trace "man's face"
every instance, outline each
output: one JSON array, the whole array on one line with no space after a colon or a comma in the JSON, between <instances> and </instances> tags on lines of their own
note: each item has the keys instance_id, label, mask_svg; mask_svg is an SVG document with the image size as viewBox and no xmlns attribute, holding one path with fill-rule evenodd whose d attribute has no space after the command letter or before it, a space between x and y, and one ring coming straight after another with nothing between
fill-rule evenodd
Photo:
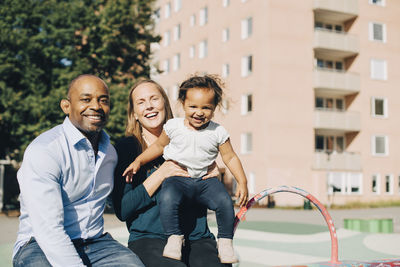
<instances>
[{"instance_id":1,"label":"man's face","mask_svg":"<svg viewBox=\"0 0 400 267\"><path fill-rule=\"evenodd\" d=\"M61 106L65 114L67 114L72 124L80 130L87 137L100 132L107 122L110 110L110 100L108 88L105 85L100 79L94 76L85 76L75 82L69 92L69 99L61 101Z\"/></svg>"}]
</instances>

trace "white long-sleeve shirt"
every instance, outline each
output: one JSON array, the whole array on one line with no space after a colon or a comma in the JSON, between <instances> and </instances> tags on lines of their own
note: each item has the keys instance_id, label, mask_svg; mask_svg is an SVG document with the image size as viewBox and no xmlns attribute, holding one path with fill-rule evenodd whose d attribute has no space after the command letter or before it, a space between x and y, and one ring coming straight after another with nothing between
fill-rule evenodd
<instances>
[{"instance_id":1,"label":"white long-sleeve shirt","mask_svg":"<svg viewBox=\"0 0 400 267\"><path fill-rule=\"evenodd\" d=\"M113 172L118 159L114 148L110 143L108 135L102 130L97 157L89 141L70 121L67 116L63 124L55 127L37 137L28 147L25 152L23 162L17 176L20 187L21 212L19 229L13 255L33 236L43 251L52 266L84 266L71 240L79 238L85 239L98 237L103 234L104 226L103 215L106 198L113 188Z\"/></svg>"}]
</instances>

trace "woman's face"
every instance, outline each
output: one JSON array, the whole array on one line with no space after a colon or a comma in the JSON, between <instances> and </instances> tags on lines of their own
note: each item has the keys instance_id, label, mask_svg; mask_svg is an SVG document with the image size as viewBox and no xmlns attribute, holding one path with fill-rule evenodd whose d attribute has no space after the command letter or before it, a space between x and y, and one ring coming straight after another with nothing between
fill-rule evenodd
<instances>
[{"instance_id":1,"label":"woman's face","mask_svg":"<svg viewBox=\"0 0 400 267\"><path fill-rule=\"evenodd\" d=\"M132 94L132 98L134 105L134 116L136 120L138 120L142 127L151 132L161 130L166 117L165 104L163 97L155 85L151 83L145 83L138 85L134 90Z\"/></svg>"}]
</instances>

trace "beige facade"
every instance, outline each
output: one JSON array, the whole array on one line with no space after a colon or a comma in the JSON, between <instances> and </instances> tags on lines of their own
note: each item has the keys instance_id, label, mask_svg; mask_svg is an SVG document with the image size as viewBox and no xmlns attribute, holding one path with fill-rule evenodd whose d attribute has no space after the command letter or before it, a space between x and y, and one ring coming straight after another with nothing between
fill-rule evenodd
<instances>
[{"instance_id":1,"label":"beige facade","mask_svg":"<svg viewBox=\"0 0 400 267\"><path fill-rule=\"evenodd\" d=\"M158 8L157 30L163 39L160 44L154 46L155 53L154 62L164 73L152 76L164 87L173 103L175 115L182 116L182 109L176 101L179 83L194 73L215 73L221 75L226 83L226 101L223 109L216 113L215 120L225 126L231 134L231 141L244 166L249 182L250 193L254 194L266 188L281 185L297 186L309 192L325 204L341 204L355 201L370 202L400 199L399 179L400 173L400 33L400 1L394 0L160 0L156 3ZM278 193L275 198L278 205L302 205L301 197ZM225 176L228 183L231 178L228 171Z\"/></svg>"}]
</instances>

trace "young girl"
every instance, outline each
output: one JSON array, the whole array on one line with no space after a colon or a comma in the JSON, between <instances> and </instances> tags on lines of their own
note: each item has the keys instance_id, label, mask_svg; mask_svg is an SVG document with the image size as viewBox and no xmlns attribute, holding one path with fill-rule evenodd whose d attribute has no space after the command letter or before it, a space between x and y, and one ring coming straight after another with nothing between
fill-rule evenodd
<instances>
[{"instance_id":1,"label":"young girl","mask_svg":"<svg viewBox=\"0 0 400 267\"><path fill-rule=\"evenodd\" d=\"M163 182L159 198L160 212L160 218L166 233L169 237L163 252L163 256L180 260L183 237L179 222L179 207L184 200L188 199L197 201L212 210L216 210L216 215L218 227L218 250L221 263L233 263L238 261L235 255L232 244L233 233L234 213L232 202L230 197L223 185L216 177L202 179L220 151L223 160L237 181L237 189L236 196L239 201L239 205L243 206L247 201L248 196L247 181L241 162L233 149L229 139L229 135L225 128L211 120L215 110L222 100L222 91L218 77L210 75L203 76L193 76L181 84L179 92L179 99L182 103L185 114L184 118L171 119L164 125L164 129L156 142L147 149L130 164L123 174L129 182L141 166L163 154L165 160L172 160L187 168L191 177L170 177Z\"/></svg>"}]
</instances>

